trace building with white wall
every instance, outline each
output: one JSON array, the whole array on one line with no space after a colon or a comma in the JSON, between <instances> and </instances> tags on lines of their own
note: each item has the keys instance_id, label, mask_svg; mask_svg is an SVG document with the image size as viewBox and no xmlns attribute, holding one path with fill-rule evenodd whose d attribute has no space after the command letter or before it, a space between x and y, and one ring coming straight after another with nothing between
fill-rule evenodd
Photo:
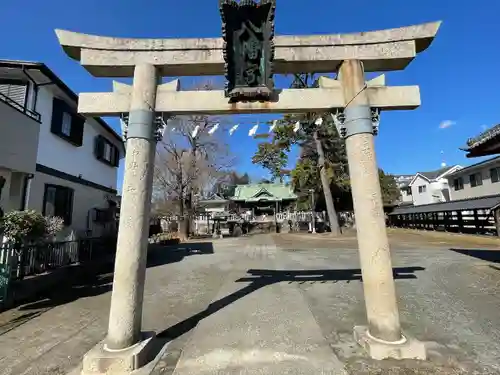
<instances>
[{"instance_id":1,"label":"building with white wall","mask_svg":"<svg viewBox=\"0 0 500 375\"><path fill-rule=\"evenodd\" d=\"M449 182L447 176L463 168L459 164L451 167L444 167L435 171L425 172L417 172L413 177L408 186L411 188L411 194L414 206L436 203L451 201Z\"/></svg>"},{"instance_id":2,"label":"building with white wall","mask_svg":"<svg viewBox=\"0 0 500 375\"><path fill-rule=\"evenodd\" d=\"M59 216L64 218L67 227L88 235L98 235L104 210L114 203L117 192L117 172L119 160L124 157L124 147L121 137L101 118L85 118L77 113L78 96L43 63L0 60L0 187L2 179L4 187L1 191L0 204L4 211L24 209L34 209L48 216Z\"/></svg>"},{"instance_id":3,"label":"building with white wall","mask_svg":"<svg viewBox=\"0 0 500 375\"><path fill-rule=\"evenodd\" d=\"M401 194L400 197L400 204L411 204L413 201L411 188L409 184L415 175L395 175L394 178L399 189Z\"/></svg>"}]
</instances>

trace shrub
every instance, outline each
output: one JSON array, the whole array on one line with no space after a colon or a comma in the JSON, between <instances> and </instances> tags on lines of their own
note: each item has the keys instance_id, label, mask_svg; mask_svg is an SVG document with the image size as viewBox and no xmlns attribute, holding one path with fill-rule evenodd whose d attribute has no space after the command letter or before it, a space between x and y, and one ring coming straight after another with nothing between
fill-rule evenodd
<instances>
[{"instance_id":1,"label":"shrub","mask_svg":"<svg viewBox=\"0 0 500 375\"><path fill-rule=\"evenodd\" d=\"M160 233L155 235L151 236L149 242L152 243L159 243L159 244L167 242L175 241L179 241L179 237L177 233Z\"/></svg>"},{"instance_id":2,"label":"shrub","mask_svg":"<svg viewBox=\"0 0 500 375\"><path fill-rule=\"evenodd\" d=\"M1 228L5 237L12 241L19 243L35 242L46 239L51 239L64 228L64 220L59 217L45 217L33 210L29 210L27 211L12 211L6 214L2 219Z\"/></svg>"},{"instance_id":3,"label":"shrub","mask_svg":"<svg viewBox=\"0 0 500 375\"><path fill-rule=\"evenodd\" d=\"M47 216L49 217L44 217L45 223L45 231L44 235L47 237L52 237L54 236L61 231L64 227L64 219L60 217L54 216Z\"/></svg>"},{"instance_id":4,"label":"shrub","mask_svg":"<svg viewBox=\"0 0 500 375\"><path fill-rule=\"evenodd\" d=\"M29 210L27 211L11 211L4 216L2 220L2 227L5 237L12 241L19 243L24 243L38 240L45 236L46 223L44 217L39 213L33 210Z\"/></svg>"}]
</instances>

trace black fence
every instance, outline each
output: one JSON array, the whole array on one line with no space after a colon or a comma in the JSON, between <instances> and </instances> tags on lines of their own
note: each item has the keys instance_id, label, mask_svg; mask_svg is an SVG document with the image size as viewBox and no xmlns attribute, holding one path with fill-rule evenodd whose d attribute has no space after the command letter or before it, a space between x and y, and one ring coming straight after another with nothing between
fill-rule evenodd
<instances>
[{"instance_id":1,"label":"black fence","mask_svg":"<svg viewBox=\"0 0 500 375\"><path fill-rule=\"evenodd\" d=\"M9 281L22 280L24 277L38 275L65 266L87 262L111 255L116 252L116 238L113 237L109 238L92 238L60 242L22 245L13 243L5 243L0 245L0 267L3 269L4 277L9 277Z\"/></svg>"},{"instance_id":2,"label":"black fence","mask_svg":"<svg viewBox=\"0 0 500 375\"><path fill-rule=\"evenodd\" d=\"M486 210L480 210L474 209L472 210L442 211L440 212L426 212L393 214L389 215L389 226L414 229L434 230L439 231L474 234L495 235L499 235L495 220L493 213Z\"/></svg>"}]
</instances>

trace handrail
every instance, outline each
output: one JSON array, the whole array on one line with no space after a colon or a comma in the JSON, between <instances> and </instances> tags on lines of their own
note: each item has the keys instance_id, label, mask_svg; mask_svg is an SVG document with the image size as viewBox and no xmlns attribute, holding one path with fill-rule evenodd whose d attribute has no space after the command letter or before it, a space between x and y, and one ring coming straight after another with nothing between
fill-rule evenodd
<instances>
[{"instance_id":1,"label":"handrail","mask_svg":"<svg viewBox=\"0 0 500 375\"><path fill-rule=\"evenodd\" d=\"M13 108L33 119L39 122L40 122L41 118L41 116L38 112L30 110L25 106L15 101L11 98L2 93L0 93L0 99Z\"/></svg>"}]
</instances>

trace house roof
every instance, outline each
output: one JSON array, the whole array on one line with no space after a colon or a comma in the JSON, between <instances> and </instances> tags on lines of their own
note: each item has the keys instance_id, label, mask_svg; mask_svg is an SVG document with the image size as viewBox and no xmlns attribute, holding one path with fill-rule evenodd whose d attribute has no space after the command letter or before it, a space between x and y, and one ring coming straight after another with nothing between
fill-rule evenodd
<instances>
[{"instance_id":1,"label":"house roof","mask_svg":"<svg viewBox=\"0 0 500 375\"><path fill-rule=\"evenodd\" d=\"M259 184L237 185L234 196L230 199L238 201L252 201L267 200L271 201L278 200L283 200L287 199L292 200L297 199L297 195L293 193L291 186L283 184L264 184Z\"/></svg>"},{"instance_id":2,"label":"house roof","mask_svg":"<svg viewBox=\"0 0 500 375\"><path fill-rule=\"evenodd\" d=\"M69 97L77 103L78 103L78 95L73 91L45 64L40 62L36 62L16 60L0 60L0 68L8 68L21 69L25 72L34 71L40 71L50 82L36 82L39 84L53 83ZM108 124L100 117L93 117L94 120L122 144L124 139Z\"/></svg>"},{"instance_id":3,"label":"house roof","mask_svg":"<svg viewBox=\"0 0 500 375\"><path fill-rule=\"evenodd\" d=\"M444 174L454 167L455 166L448 166L433 171L425 172L416 172L419 174L427 178L427 179L432 180L436 179L440 176Z\"/></svg>"},{"instance_id":4,"label":"house roof","mask_svg":"<svg viewBox=\"0 0 500 375\"><path fill-rule=\"evenodd\" d=\"M407 214L436 212L453 211L459 211L479 209L486 209L490 210L494 209L500 205L500 194L492 195L469 199L456 200L447 202L434 203L430 204L414 206L401 206L394 209L389 215Z\"/></svg>"},{"instance_id":5,"label":"house roof","mask_svg":"<svg viewBox=\"0 0 500 375\"><path fill-rule=\"evenodd\" d=\"M478 167L484 167L491 163L493 163L496 161L500 161L500 155L496 157L490 158L474 164L470 165L448 175L447 177L451 177L462 173L463 172L467 172Z\"/></svg>"},{"instance_id":6,"label":"house roof","mask_svg":"<svg viewBox=\"0 0 500 375\"><path fill-rule=\"evenodd\" d=\"M477 136L473 138L469 138L465 147L459 148L463 151L468 152L467 157L474 157L487 156L496 154L500 153L500 123L481 133Z\"/></svg>"},{"instance_id":7,"label":"house roof","mask_svg":"<svg viewBox=\"0 0 500 375\"><path fill-rule=\"evenodd\" d=\"M430 181L434 180L448 172L452 169L457 167L457 165L453 166L449 166L441 168L436 170L425 172L417 172L414 177L408 185L412 185L417 177L420 176Z\"/></svg>"}]
</instances>

